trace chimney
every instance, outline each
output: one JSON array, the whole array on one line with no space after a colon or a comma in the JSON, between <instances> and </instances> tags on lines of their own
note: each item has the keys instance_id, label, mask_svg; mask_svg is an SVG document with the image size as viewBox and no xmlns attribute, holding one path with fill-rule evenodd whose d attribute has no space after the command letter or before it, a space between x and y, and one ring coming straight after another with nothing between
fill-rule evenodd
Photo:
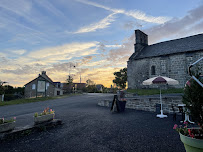
<instances>
[{"instance_id":1,"label":"chimney","mask_svg":"<svg viewBox=\"0 0 203 152\"><path fill-rule=\"evenodd\" d=\"M46 75L46 71L42 71L42 75Z\"/></svg>"},{"instance_id":2,"label":"chimney","mask_svg":"<svg viewBox=\"0 0 203 152\"><path fill-rule=\"evenodd\" d=\"M135 53L140 51L146 46L148 46L148 35L143 32L139 30L135 30L135 44L134 45Z\"/></svg>"}]
</instances>

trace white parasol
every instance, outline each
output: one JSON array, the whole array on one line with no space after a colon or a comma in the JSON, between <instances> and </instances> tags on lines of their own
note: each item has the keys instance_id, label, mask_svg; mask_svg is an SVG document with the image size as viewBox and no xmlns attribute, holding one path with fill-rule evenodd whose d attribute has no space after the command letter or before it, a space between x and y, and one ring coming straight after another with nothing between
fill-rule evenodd
<instances>
[{"instance_id":1,"label":"white parasol","mask_svg":"<svg viewBox=\"0 0 203 152\"><path fill-rule=\"evenodd\" d=\"M148 79L142 82L144 83L141 84L145 85L149 85L156 84L160 85L161 84L176 85L180 83L176 80L163 76L158 76L156 77L155 77ZM161 91L161 86L160 88L160 96L161 110L161 114L158 114L157 117L162 118L167 117L167 115L164 115L163 112L162 102Z\"/></svg>"}]
</instances>

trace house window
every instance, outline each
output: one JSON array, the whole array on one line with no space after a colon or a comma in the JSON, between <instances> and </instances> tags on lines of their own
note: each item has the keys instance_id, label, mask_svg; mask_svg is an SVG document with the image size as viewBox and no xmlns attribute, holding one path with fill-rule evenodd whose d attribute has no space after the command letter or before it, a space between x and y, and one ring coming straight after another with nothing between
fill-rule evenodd
<instances>
[{"instance_id":1,"label":"house window","mask_svg":"<svg viewBox=\"0 0 203 152\"><path fill-rule=\"evenodd\" d=\"M156 75L155 68L155 66L152 66L151 69L151 75Z\"/></svg>"},{"instance_id":2,"label":"house window","mask_svg":"<svg viewBox=\"0 0 203 152\"><path fill-rule=\"evenodd\" d=\"M48 89L49 85L49 83L46 83L46 91Z\"/></svg>"},{"instance_id":3,"label":"house window","mask_svg":"<svg viewBox=\"0 0 203 152\"><path fill-rule=\"evenodd\" d=\"M36 89L36 85L34 84L32 84L32 90L35 90Z\"/></svg>"}]
</instances>

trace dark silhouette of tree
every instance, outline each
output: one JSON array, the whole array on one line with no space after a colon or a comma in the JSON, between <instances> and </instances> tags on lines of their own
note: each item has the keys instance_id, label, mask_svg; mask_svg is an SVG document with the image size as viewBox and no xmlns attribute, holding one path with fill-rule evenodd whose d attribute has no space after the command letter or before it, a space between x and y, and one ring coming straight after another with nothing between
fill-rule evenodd
<instances>
[{"instance_id":1,"label":"dark silhouette of tree","mask_svg":"<svg viewBox=\"0 0 203 152\"><path fill-rule=\"evenodd\" d=\"M87 92L91 93L96 92L97 92L97 89L95 84L94 81L93 81L89 79L86 81L86 88Z\"/></svg>"},{"instance_id":2,"label":"dark silhouette of tree","mask_svg":"<svg viewBox=\"0 0 203 152\"><path fill-rule=\"evenodd\" d=\"M114 72L115 78L113 81L113 83L117 84L115 85L122 89L124 89L126 87L127 77L127 68L124 68L122 69L118 72Z\"/></svg>"},{"instance_id":3,"label":"dark silhouette of tree","mask_svg":"<svg viewBox=\"0 0 203 152\"><path fill-rule=\"evenodd\" d=\"M66 80L68 85L73 84L73 78L69 75L67 80Z\"/></svg>"}]
</instances>

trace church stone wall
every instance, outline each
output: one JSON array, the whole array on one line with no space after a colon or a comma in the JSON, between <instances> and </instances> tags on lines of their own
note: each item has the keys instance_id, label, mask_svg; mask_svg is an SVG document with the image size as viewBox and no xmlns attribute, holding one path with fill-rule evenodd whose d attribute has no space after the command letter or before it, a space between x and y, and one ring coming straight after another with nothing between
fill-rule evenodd
<instances>
[{"instance_id":1,"label":"church stone wall","mask_svg":"<svg viewBox=\"0 0 203 152\"><path fill-rule=\"evenodd\" d=\"M130 89L141 88L146 87L142 85L142 82L147 79L152 77L159 76L157 75L166 76L175 79L179 81L179 85L176 85L172 87L179 88L183 88L186 82L186 81L190 79L190 77L188 74L188 67L189 65L202 57L203 57L203 51L200 51L196 52L186 53L170 55L159 57L148 58L128 61L128 88ZM202 61L198 64L201 68L202 66L201 72L203 75L203 61ZM152 66L156 67L155 68L155 75L152 71ZM157 86L148 86L152 88Z\"/></svg>"},{"instance_id":2,"label":"church stone wall","mask_svg":"<svg viewBox=\"0 0 203 152\"><path fill-rule=\"evenodd\" d=\"M147 59L142 59L137 62L137 60L129 61L128 62L127 70L128 82L128 88L133 89L137 88L141 88L143 87L142 84L143 81L149 78L149 60Z\"/></svg>"},{"instance_id":3,"label":"church stone wall","mask_svg":"<svg viewBox=\"0 0 203 152\"><path fill-rule=\"evenodd\" d=\"M176 85L175 87L180 88L184 87L185 84L187 80L186 75L187 77L188 64L187 66L186 61L185 54L179 54L177 55L171 55L170 58L170 66L169 73L168 77L172 78L176 80L178 80L179 84L180 85Z\"/></svg>"}]
</instances>

